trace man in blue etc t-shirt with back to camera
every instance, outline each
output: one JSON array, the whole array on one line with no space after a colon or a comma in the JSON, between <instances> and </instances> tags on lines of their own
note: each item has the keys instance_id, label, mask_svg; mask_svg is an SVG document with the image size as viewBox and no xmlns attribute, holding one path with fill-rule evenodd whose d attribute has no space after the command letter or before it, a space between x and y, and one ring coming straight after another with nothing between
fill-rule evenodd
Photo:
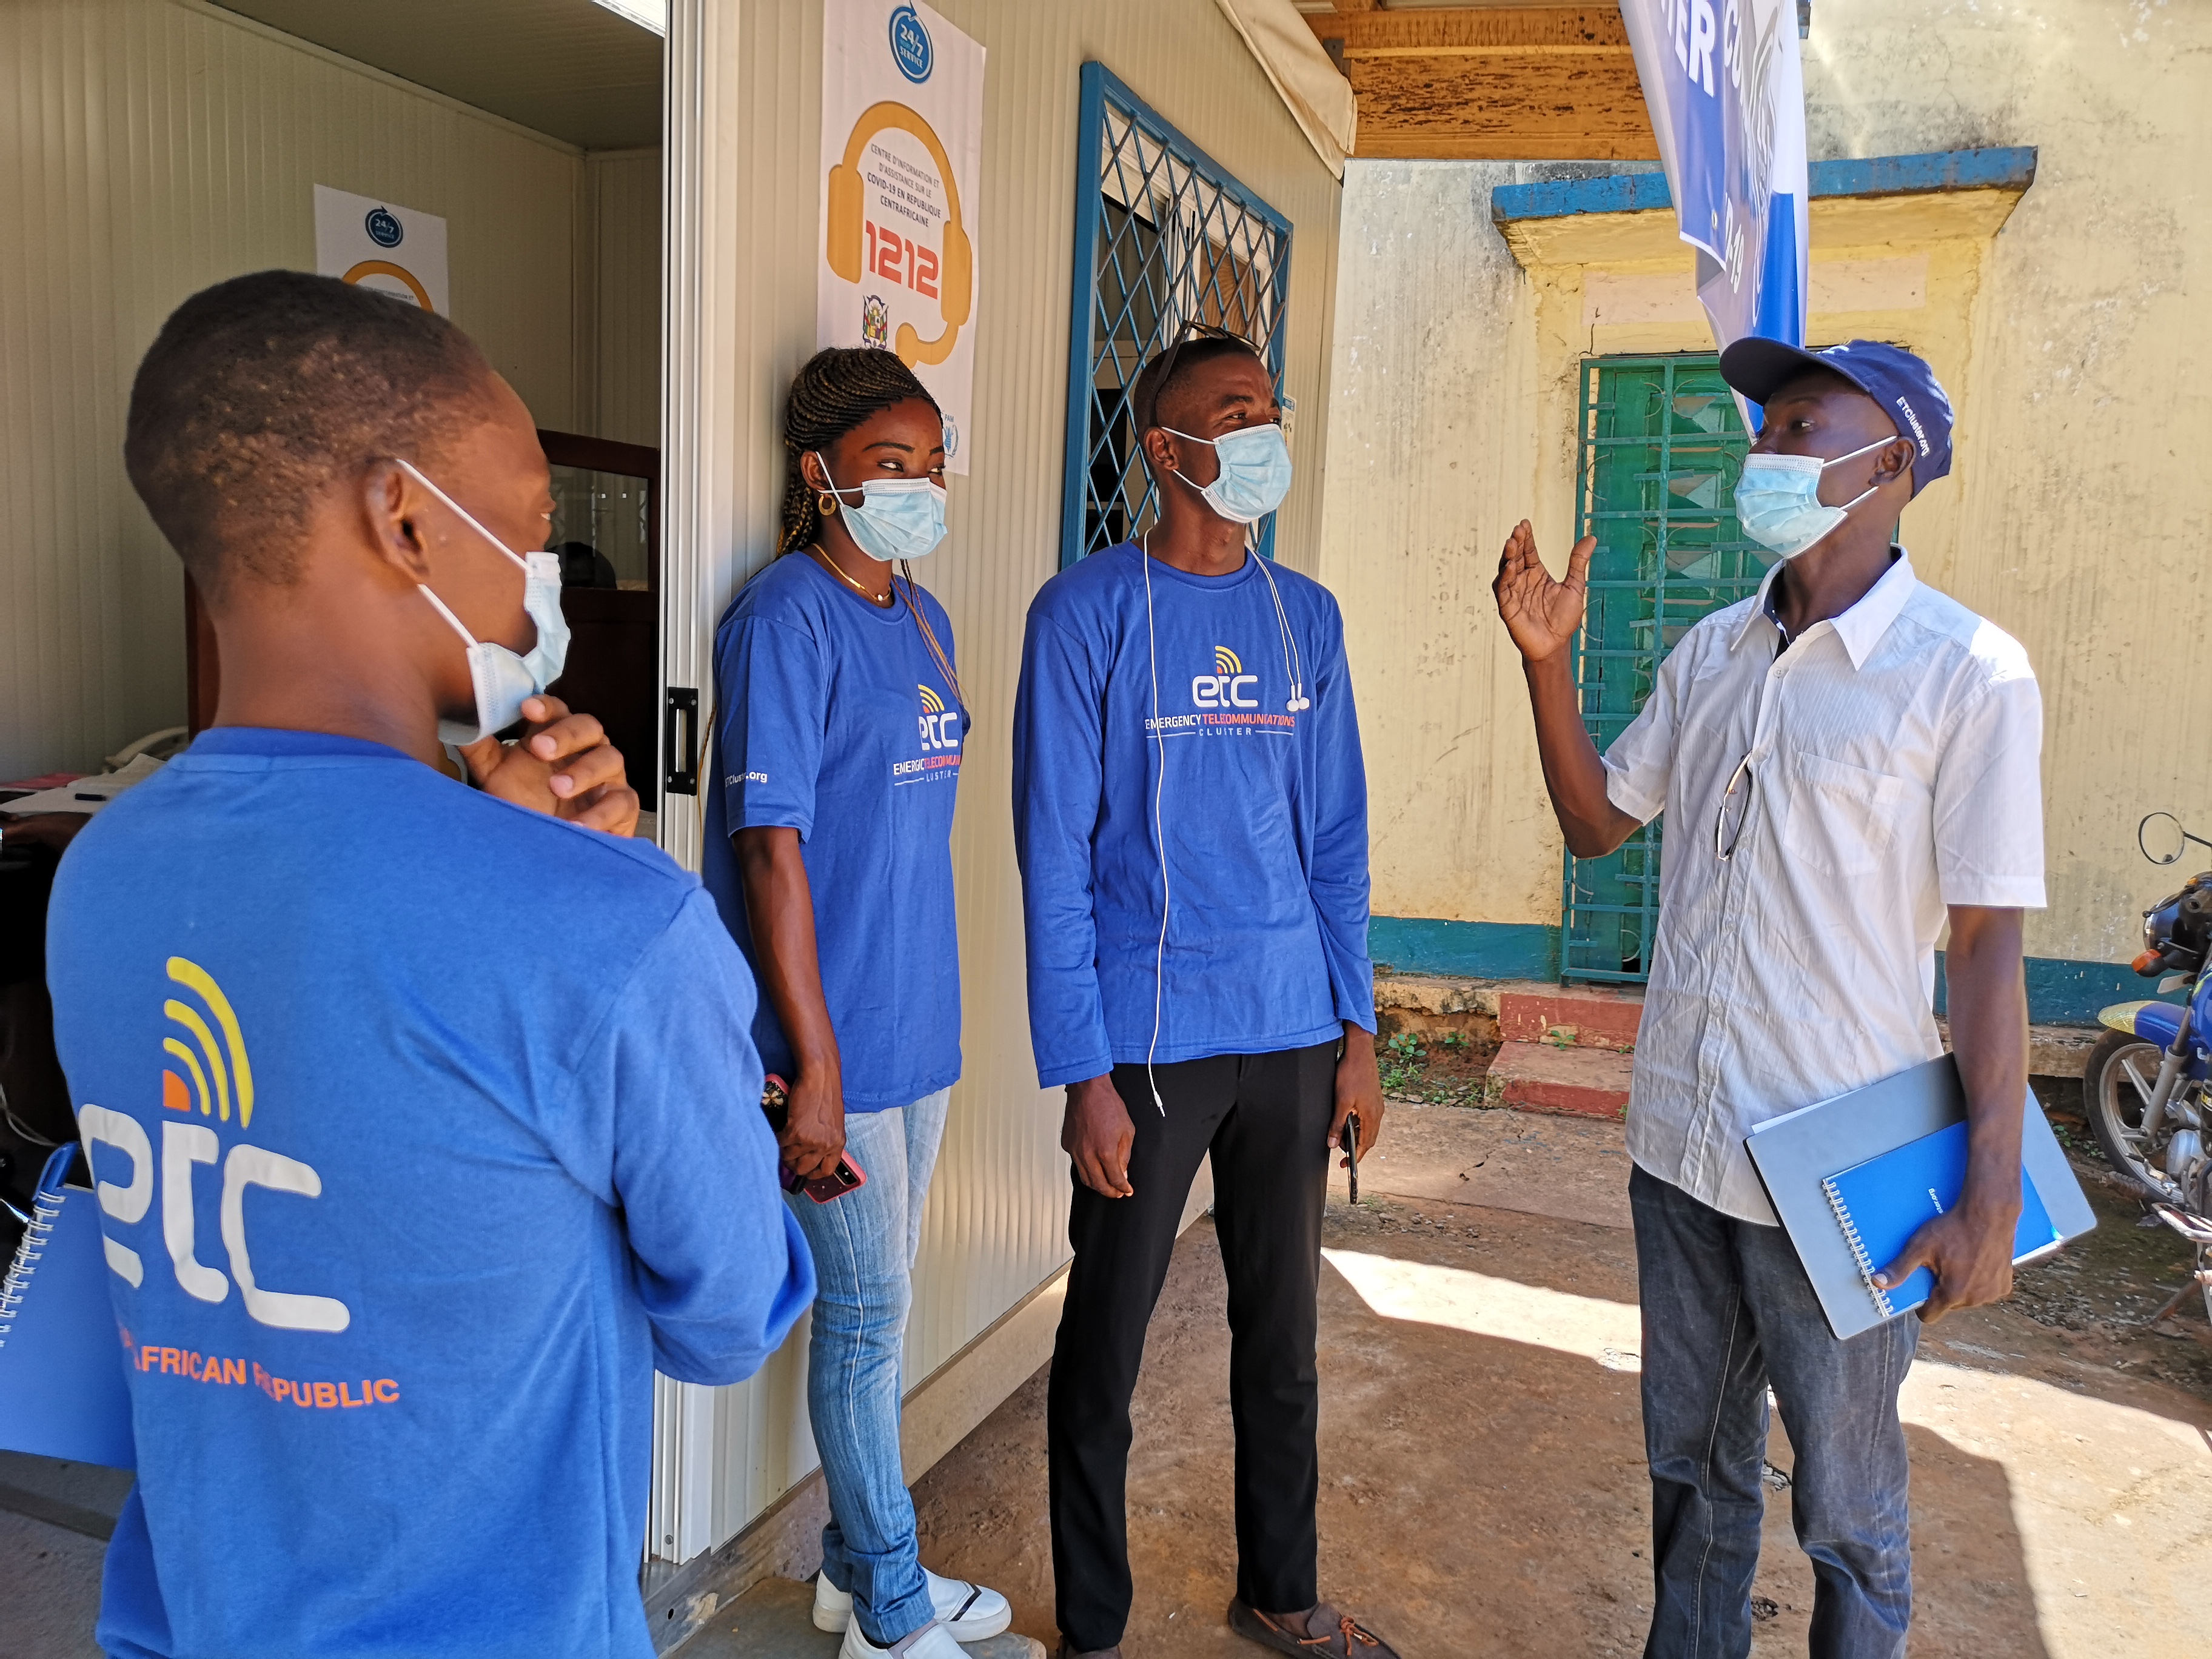
<instances>
[{"instance_id":1,"label":"man in blue etc t-shirt with back to camera","mask_svg":"<svg viewBox=\"0 0 2212 1659\"><path fill-rule=\"evenodd\" d=\"M1117 1656L1132 1600L1125 1496L1131 1401L1150 1319L1200 1158L1212 1155L1215 1223L1229 1286L1238 1577L1229 1625L1259 1646L1284 1653L1392 1659L1392 1650L1318 1595L1316 1300L1329 1155L1355 1117L1358 1153L1372 1147L1383 1109L1374 1051L1365 779L1338 605L1319 584L1255 554L1249 531L1285 499L1292 470L1272 374L1248 342L1194 324L1137 376L1129 405L1160 503L1157 521L1138 539L1086 557L1044 585L1029 613L1015 723L1014 813L1025 904L1030 1018L1041 1085L1066 1088L1062 1143L1073 1162L1073 1255L1048 1400L1051 1535L1063 1656Z\"/></svg>"},{"instance_id":2,"label":"man in blue etc t-shirt with back to camera","mask_svg":"<svg viewBox=\"0 0 2212 1659\"><path fill-rule=\"evenodd\" d=\"M527 410L447 320L331 279L276 270L225 282L190 299L165 322L134 383L125 454L131 482L191 574L215 623L222 672L216 721L185 751L94 820L65 855L53 893L48 960L58 1042L93 1166L132 1403L138 1474L108 1549L98 1644L117 1659L386 1655L651 1659L637 1581L649 1482L653 1373L720 1384L751 1374L806 1306L811 1269L781 1200L750 1024L754 985L703 889L654 848L627 839L638 805L596 723L544 696L566 648L548 534L549 474ZM477 788L443 773L441 742L459 750Z\"/></svg>"}]
</instances>

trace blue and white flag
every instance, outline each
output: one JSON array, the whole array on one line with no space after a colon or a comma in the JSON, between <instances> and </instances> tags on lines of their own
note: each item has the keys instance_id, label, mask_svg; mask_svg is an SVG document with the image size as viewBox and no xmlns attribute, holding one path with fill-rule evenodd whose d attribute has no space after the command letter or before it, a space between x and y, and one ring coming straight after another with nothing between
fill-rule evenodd
<instances>
[{"instance_id":1,"label":"blue and white flag","mask_svg":"<svg viewBox=\"0 0 2212 1659\"><path fill-rule=\"evenodd\" d=\"M1684 240L1698 250L1696 286L1720 347L1753 334L1802 345L1805 337L1808 284L1808 180L1802 82L1795 5L1789 0L1621 0L1621 7Z\"/></svg>"}]
</instances>

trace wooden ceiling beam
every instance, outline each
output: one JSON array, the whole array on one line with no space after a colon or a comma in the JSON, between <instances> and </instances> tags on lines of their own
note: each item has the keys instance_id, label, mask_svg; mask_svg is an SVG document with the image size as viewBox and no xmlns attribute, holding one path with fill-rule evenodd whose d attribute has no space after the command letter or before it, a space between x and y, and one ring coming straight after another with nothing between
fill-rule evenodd
<instances>
[{"instance_id":1,"label":"wooden ceiling beam","mask_svg":"<svg viewBox=\"0 0 2212 1659\"><path fill-rule=\"evenodd\" d=\"M1357 15L1309 14L1306 20L1318 37L1342 39L1346 54L1416 49L1434 52L1551 46L1576 46L1630 52L1625 25L1616 4L1547 7L1480 7L1363 11Z\"/></svg>"},{"instance_id":2,"label":"wooden ceiling beam","mask_svg":"<svg viewBox=\"0 0 2212 1659\"><path fill-rule=\"evenodd\" d=\"M1358 102L1358 156L1395 159L1598 160L1656 159L1657 151L1626 33L1616 5L1476 7L1343 13L1348 0L1338 0L1339 15L1309 15L1308 22L1353 86Z\"/></svg>"}]
</instances>

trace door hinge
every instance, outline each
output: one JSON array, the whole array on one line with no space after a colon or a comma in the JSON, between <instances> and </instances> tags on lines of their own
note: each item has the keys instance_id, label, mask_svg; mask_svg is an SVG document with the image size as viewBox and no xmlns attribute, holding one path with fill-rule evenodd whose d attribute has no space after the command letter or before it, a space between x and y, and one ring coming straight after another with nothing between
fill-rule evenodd
<instances>
[{"instance_id":1,"label":"door hinge","mask_svg":"<svg viewBox=\"0 0 2212 1659\"><path fill-rule=\"evenodd\" d=\"M664 790L670 793L696 796L698 793L698 760L701 739L698 729L699 696L696 688L672 686L667 688L664 735Z\"/></svg>"}]
</instances>

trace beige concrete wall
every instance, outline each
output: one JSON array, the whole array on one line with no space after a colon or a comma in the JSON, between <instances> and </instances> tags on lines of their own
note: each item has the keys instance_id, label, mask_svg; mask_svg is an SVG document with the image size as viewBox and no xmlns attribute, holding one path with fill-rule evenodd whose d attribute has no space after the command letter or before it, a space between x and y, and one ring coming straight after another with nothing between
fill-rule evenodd
<instances>
[{"instance_id":1,"label":"beige concrete wall","mask_svg":"<svg viewBox=\"0 0 2212 1659\"><path fill-rule=\"evenodd\" d=\"M2045 689L2050 909L2030 921L2032 955L2113 961L2131 954L2135 914L2161 886L2133 844L2136 817L2161 805L2212 823L2212 784L2191 761L2212 704L2188 668L2212 610L2203 576L2212 485L2197 459L2212 439L2212 403L2197 368L2212 333L2187 297L2212 276L2212 222L2192 206L2212 155L2202 103L2212 54L2212 10L2075 0L1982 11L1894 0L1821 0L1806 52L1810 152L1817 160L2004 144L2039 148L2037 182L1991 234L2005 204L1991 199L1814 205L1814 336L1821 342L1860 334L1901 340L1929 356L1960 409L1956 470L1907 512L1904 534L1923 574L2023 639ZM1377 914L1507 922L1557 921L1560 848L1545 803L1521 681L1486 591L1505 532L1528 514L1556 568L1573 535L1577 373L1586 355L1711 349L1663 225L1615 223L1616 242L1532 247L1523 271L1488 220L1488 190L1534 172L1498 164L1355 164L1347 178L1322 574L1344 595L1370 749Z\"/></svg>"}]
</instances>

